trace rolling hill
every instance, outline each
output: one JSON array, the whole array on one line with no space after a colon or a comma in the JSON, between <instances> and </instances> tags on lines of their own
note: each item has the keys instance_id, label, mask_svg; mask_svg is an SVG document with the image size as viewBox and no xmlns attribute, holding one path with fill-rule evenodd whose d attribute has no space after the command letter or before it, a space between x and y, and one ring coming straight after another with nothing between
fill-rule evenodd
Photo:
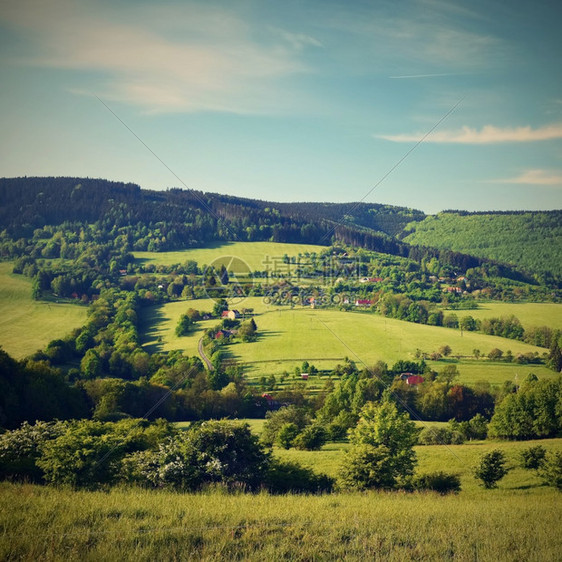
<instances>
[{"instance_id":1,"label":"rolling hill","mask_svg":"<svg viewBox=\"0 0 562 562\"><path fill-rule=\"evenodd\" d=\"M414 245L428 246L460 252L511 264L526 271L542 281L562 281L562 211L498 213L468 213L450 211L427 217L422 221L412 222L405 229L402 236L403 240Z\"/></svg>"}]
</instances>

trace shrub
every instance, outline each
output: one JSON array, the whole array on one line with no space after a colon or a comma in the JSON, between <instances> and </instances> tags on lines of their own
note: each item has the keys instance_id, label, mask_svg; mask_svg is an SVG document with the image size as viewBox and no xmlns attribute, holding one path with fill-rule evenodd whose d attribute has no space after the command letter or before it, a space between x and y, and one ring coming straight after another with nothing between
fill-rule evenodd
<instances>
[{"instance_id":1,"label":"shrub","mask_svg":"<svg viewBox=\"0 0 562 562\"><path fill-rule=\"evenodd\" d=\"M274 412L267 412L266 419L262 433L261 440L265 445L270 446L275 442L278 433L283 426L288 423L293 423L301 430L310 423L310 419L304 408L299 408L293 405L281 408Z\"/></svg>"},{"instance_id":2,"label":"shrub","mask_svg":"<svg viewBox=\"0 0 562 562\"><path fill-rule=\"evenodd\" d=\"M523 450L520 455L522 463L522 467L528 469L539 469L543 463L545 459L546 453L546 449L540 445L536 445Z\"/></svg>"},{"instance_id":3,"label":"shrub","mask_svg":"<svg viewBox=\"0 0 562 562\"><path fill-rule=\"evenodd\" d=\"M276 441L281 448L288 449L293 446L295 439L299 433L299 429L297 425L293 423L285 423L280 429L277 434Z\"/></svg>"},{"instance_id":4,"label":"shrub","mask_svg":"<svg viewBox=\"0 0 562 562\"><path fill-rule=\"evenodd\" d=\"M506 466L506 460L504 454L501 450L494 450L485 454L481 458L479 463L475 469L475 478L480 479L484 487L488 489L497 487L497 482L507 474L509 470Z\"/></svg>"},{"instance_id":5,"label":"shrub","mask_svg":"<svg viewBox=\"0 0 562 562\"><path fill-rule=\"evenodd\" d=\"M548 454L539 469L539 475L541 478L547 485L556 487L558 490L562 491L562 452L559 451Z\"/></svg>"},{"instance_id":6,"label":"shrub","mask_svg":"<svg viewBox=\"0 0 562 562\"><path fill-rule=\"evenodd\" d=\"M395 487L396 483L396 477L394 463L388 448L382 445L376 446L368 444L359 444L350 449L346 455L340 474L340 481L343 488L348 489L365 490L375 488L391 489Z\"/></svg>"},{"instance_id":7,"label":"shrub","mask_svg":"<svg viewBox=\"0 0 562 562\"><path fill-rule=\"evenodd\" d=\"M41 447L41 455L36 464L43 470L45 480L50 483L57 484L68 484L79 487L94 487L100 484L112 484L118 479L120 471L120 461L125 452L124 441L121 437L112 432L112 424L94 421L80 421L68 425L65 432L55 439L45 442Z\"/></svg>"},{"instance_id":8,"label":"shrub","mask_svg":"<svg viewBox=\"0 0 562 562\"><path fill-rule=\"evenodd\" d=\"M315 424L307 426L294 440L293 444L297 449L306 450L318 450L327 442L327 432L322 426Z\"/></svg>"},{"instance_id":9,"label":"shrub","mask_svg":"<svg viewBox=\"0 0 562 562\"><path fill-rule=\"evenodd\" d=\"M413 485L414 489L422 491L425 490L430 490L435 491L443 495L450 493L458 493L461 489L460 475L451 473L447 473L442 471L418 475L413 479Z\"/></svg>"},{"instance_id":10,"label":"shrub","mask_svg":"<svg viewBox=\"0 0 562 562\"><path fill-rule=\"evenodd\" d=\"M423 429L418 438L418 444L423 445L436 445L461 444L465 441L463 435L458 431L454 431L449 428L441 427L427 427Z\"/></svg>"},{"instance_id":11,"label":"shrub","mask_svg":"<svg viewBox=\"0 0 562 562\"><path fill-rule=\"evenodd\" d=\"M272 459L264 479L264 488L271 493L277 494L292 493L328 493L332 491L334 484L334 480L330 477L324 474L317 474L312 469L304 467L296 463L277 459Z\"/></svg>"},{"instance_id":12,"label":"shrub","mask_svg":"<svg viewBox=\"0 0 562 562\"><path fill-rule=\"evenodd\" d=\"M39 482L42 478L42 471L37 465L41 446L48 441L57 438L65 431L66 422L42 422L38 421L33 425L23 421L21 428L6 432L0 436L0 478L7 478L26 479Z\"/></svg>"},{"instance_id":13,"label":"shrub","mask_svg":"<svg viewBox=\"0 0 562 562\"><path fill-rule=\"evenodd\" d=\"M131 454L124 462L125 468L124 473L127 480L154 487L170 487L185 490L195 490L209 484L220 484L230 488L244 487L253 490L261 485L268 467L269 457L263 450L256 437L251 432L247 424L218 421L209 421L185 431L160 446L158 450Z\"/></svg>"}]
</instances>

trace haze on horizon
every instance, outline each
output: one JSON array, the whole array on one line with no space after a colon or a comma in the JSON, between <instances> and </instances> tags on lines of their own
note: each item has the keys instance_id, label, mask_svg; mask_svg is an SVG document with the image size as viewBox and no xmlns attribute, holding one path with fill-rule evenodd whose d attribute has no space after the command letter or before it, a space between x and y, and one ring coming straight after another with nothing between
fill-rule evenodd
<instances>
[{"instance_id":1,"label":"haze on horizon","mask_svg":"<svg viewBox=\"0 0 562 562\"><path fill-rule=\"evenodd\" d=\"M562 68L560 64L562 6L546 1L532 2L409 0L402 3L330 0L275 2L271 0L155 2L63 0L24 0L0 5L0 111L3 127L0 155L0 176L86 176L138 183L144 188L184 187L274 201L366 201L408 206L432 212L450 208L473 210L547 209L562 208Z\"/></svg>"}]
</instances>

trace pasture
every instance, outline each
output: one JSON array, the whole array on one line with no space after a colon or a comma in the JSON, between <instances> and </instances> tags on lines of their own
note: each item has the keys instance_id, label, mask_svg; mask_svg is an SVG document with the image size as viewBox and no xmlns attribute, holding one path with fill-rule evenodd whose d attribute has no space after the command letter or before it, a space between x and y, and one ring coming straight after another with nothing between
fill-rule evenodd
<instances>
[{"instance_id":1,"label":"pasture","mask_svg":"<svg viewBox=\"0 0 562 562\"><path fill-rule=\"evenodd\" d=\"M266 242L223 242L225 243L211 244L204 248L196 248L179 251L163 252L133 252L134 258L146 264L163 265L182 264L189 260L196 261L200 267L210 264L215 260L226 257L238 258L238 259L224 261L228 269L229 262L235 273L247 273L244 263L248 265L251 271L262 271L268 268L273 269L274 263L283 271L282 259L284 255L291 257L296 257L301 254L319 253L326 250L328 246Z\"/></svg>"},{"instance_id":2,"label":"pasture","mask_svg":"<svg viewBox=\"0 0 562 562\"><path fill-rule=\"evenodd\" d=\"M463 489L458 495L442 496L432 493L404 493L390 492L338 493L317 496L228 493L216 489L194 494L129 488L117 488L96 492L4 482L0 484L0 559L5 560L119 560L135 558L138 562L167 559L276 561L281 560L459 560L537 561L558 559L562 548L562 504L559 492L541 484L533 472L517 468L519 451L534 442L506 443L477 442L473 444L450 447L418 447L419 472L442 470L460 473ZM493 491L480 489L471 474L472 466L483 452L496 447L503 450L514 468ZM342 459L342 445L328 444L323 451L274 451L277 455L309 464L317 470L335 473ZM550 450L562 450L562 439L540 441Z\"/></svg>"},{"instance_id":3,"label":"pasture","mask_svg":"<svg viewBox=\"0 0 562 562\"><path fill-rule=\"evenodd\" d=\"M87 307L77 304L35 301L31 297L31 281L24 276L11 274L12 264L4 261L0 266L0 346L16 359L20 359L46 346L51 340L63 337L70 333L72 329L82 326L86 319Z\"/></svg>"},{"instance_id":4,"label":"pasture","mask_svg":"<svg viewBox=\"0 0 562 562\"><path fill-rule=\"evenodd\" d=\"M252 297L242 301L241 306L254 308L258 332L258 341L250 343L237 342L225 348L228 356L245 364L247 377L251 382L272 374L278 376L286 372L291 373L306 360L321 370L330 370L347 357L360 365L371 365L380 360L390 365L401 358L415 360L417 349L429 354L447 343L452 349L452 357L428 363L437 371L452 363L456 364L461 374L460 381L469 384L486 381L496 385L508 380L522 380L530 371L543 378L556 375L542 365L520 365L515 363L493 362L486 358L474 359L473 352L478 348L483 356L496 347L505 352L509 350L514 354L533 352L543 353L547 350L520 342L473 332L467 332L405 322L366 312L347 312L329 309L293 308L268 305L259 297ZM204 330L217 324L217 319L198 322L193 332L187 336L178 338L174 331L180 315L191 307L204 311L210 311L214 303L210 299L172 302L144 310L142 318L143 343L150 351L180 349L188 355L197 355L197 343ZM306 384L312 387L322 386L324 377L312 377Z\"/></svg>"},{"instance_id":5,"label":"pasture","mask_svg":"<svg viewBox=\"0 0 562 562\"><path fill-rule=\"evenodd\" d=\"M478 309L463 311L455 311L459 317L469 315L476 319L481 319L497 317L505 317L513 315L518 318L525 329L532 327L543 326L548 326L553 329L558 329L562 330L562 304L550 303L515 303L493 302L484 302L478 304Z\"/></svg>"}]
</instances>

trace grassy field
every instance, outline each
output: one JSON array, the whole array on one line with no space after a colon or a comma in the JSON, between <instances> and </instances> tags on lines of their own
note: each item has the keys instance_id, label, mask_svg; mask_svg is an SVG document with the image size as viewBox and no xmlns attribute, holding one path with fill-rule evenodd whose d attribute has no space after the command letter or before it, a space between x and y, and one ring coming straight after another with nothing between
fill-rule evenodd
<instances>
[{"instance_id":1,"label":"grassy field","mask_svg":"<svg viewBox=\"0 0 562 562\"><path fill-rule=\"evenodd\" d=\"M26 277L12 274L12 263L0 263L0 346L11 355L16 358L22 358L42 348L51 340L65 336L73 329L84 324L87 312L87 307L73 304L37 302L31 299L31 281Z\"/></svg>"},{"instance_id":2,"label":"grassy field","mask_svg":"<svg viewBox=\"0 0 562 562\"><path fill-rule=\"evenodd\" d=\"M479 491L478 481L473 477L473 469L481 455L497 448L504 452L508 460L508 464L512 469L499 485L502 490L536 490L540 488L540 481L534 472L521 468L519 457L522 450L534 445L541 444L548 450L557 451L562 451L562 438L536 441L502 442L486 441L468 442L462 445L441 445L419 446L414 447L418 458L418 466L416 470L421 473L443 470L460 474L463 493L476 495ZM328 443L319 451L308 451L293 449L286 450L274 447L275 454L281 458L298 462L315 470L336 477L343 460L344 453L350 447L346 441L339 443ZM417 425L428 426L436 426L436 422L416 422Z\"/></svg>"},{"instance_id":3,"label":"grassy field","mask_svg":"<svg viewBox=\"0 0 562 562\"><path fill-rule=\"evenodd\" d=\"M480 319L496 317L502 317L514 315L520 320L524 328L526 328L546 325L554 329L562 329L562 304L548 303L514 303L491 302L487 303L479 303L479 307L475 310L461 311L456 312L459 317L470 315L476 319Z\"/></svg>"},{"instance_id":4,"label":"grassy field","mask_svg":"<svg viewBox=\"0 0 562 562\"><path fill-rule=\"evenodd\" d=\"M273 261L276 260L278 266L282 267L280 260L285 254L290 257L308 253L319 253L326 250L326 246L299 244L291 244L268 242L226 242L221 244L210 245L209 247L170 252L133 252L135 258L145 263L168 265L180 264L190 260L196 261L199 266L208 265L215 260L227 256L231 256L239 259L232 261L232 266L235 273L241 273L237 268L243 267L243 261L253 270L261 271L266 269L266 259L270 262L269 268L273 268Z\"/></svg>"},{"instance_id":5,"label":"grassy field","mask_svg":"<svg viewBox=\"0 0 562 562\"><path fill-rule=\"evenodd\" d=\"M68 489L6 483L0 483L0 560L135 560L139 562L157 560L247 560L251 561L308 560L381 560L530 561L559 560L562 549L562 505L559 492L542 485L532 471L515 468L499 484L498 490L480 489L471 474L472 466L482 453L496 447L503 449L512 465L518 465L518 452L533 443L478 443L451 447L418 447L419 471L448 470L461 474L463 490L460 494L442 497L432 493L338 493L320 496L227 494L221 491L187 494L137 489L113 489L107 492L72 491ZM330 443L321 452L275 451L278 455L297 460L334 475L341 461L344 446ZM549 449L562 450L562 439L540 441Z\"/></svg>"},{"instance_id":6,"label":"grassy field","mask_svg":"<svg viewBox=\"0 0 562 562\"><path fill-rule=\"evenodd\" d=\"M382 317L375 314L304 308L273 307L265 304L260 297L245 299L243 306L254 308L259 332L258 342L249 343L234 343L226 348L229 355L247 365L246 374L250 381L273 374L280 375L285 371L290 373L306 359L318 368L328 370L348 357L358 364L372 365L379 359L391 364L400 359L415 359L416 349L430 353L445 344L451 345L453 355L472 356L474 348L486 355L494 347L517 354L537 351L541 354L546 350L517 341L471 332L467 332L417 324ZM190 307L205 311L212 309L213 301L208 299L168 303L145 311L143 318L144 343L151 351L181 349L188 355L197 355L197 343L204 330L216 324L217 320L201 321L189 336L178 338L174 331L180 315ZM447 363L456 363L461 374L461 381L471 384L480 381L487 381L499 385L506 380L522 380L530 371L541 377L556 375L542 365L519 365L514 363L494 362L484 359L477 361L470 357L450 358L445 361L429 362L439 372ZM308 379L311 386L321 386L322 380Z\"/></svg>"}]
</instances>

